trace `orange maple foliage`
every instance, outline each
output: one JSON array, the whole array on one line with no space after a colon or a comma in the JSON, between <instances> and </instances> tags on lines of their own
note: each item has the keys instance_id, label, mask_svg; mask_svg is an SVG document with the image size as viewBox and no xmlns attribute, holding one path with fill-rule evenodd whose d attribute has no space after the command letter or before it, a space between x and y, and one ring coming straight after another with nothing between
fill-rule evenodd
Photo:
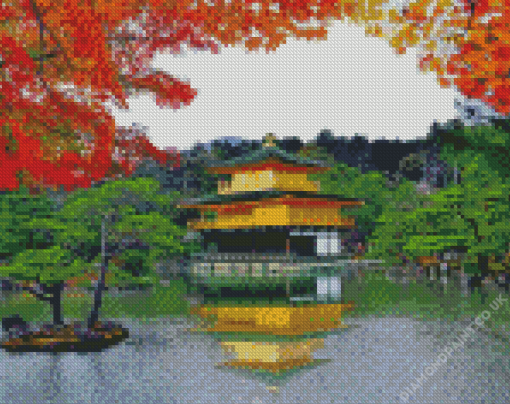
<instances>
[{"instance_id":1,"label":"orange maple foliage","mask_svg":"<svg viewBox=\"0 0 510 404\"><path fill-rule=\"evenodd\" d=\"M494 17L489 25L476 22L471 23L472 34L460 44L460 53L450 60L448 66L451 72L457 76L454 80L455 85L462 90L463 94L471 98L478 98L491 105L499 112L505 114L510 113L510 26L507 16L506 20L501 17Z\"/></svg>"},{"instance_id":2,"label":"orange maple foliage","mask_svg":"<svg viewBox=\"0 0 510 404\"><path fill-rule=\"evenodd\" d=\"M430 0L408 4L400 10L393 8L383 12L382 6L388 1L355 2L348 0L170 0L11 0L0 7L0 33L2 66L0 70L0 116L4 138L0 158L12 164L18 151L7 146L33 136L40 148L36 158L75 173L77 185L96 180L109 171L115 144L115 122L103 103L112 101L122 108L128 108L127 98L135 92L148 91L154 93L157 105L178 108L191 102L197 93L190 85L167 74L150 68L150 63L156 51L180 52L183 44L217 53L220 45L232 46L241 44L249 50L263 49L273 51L290 37L325 40L330 21L346 19L365 26L368 35L386 37L398 53L404 53L408 47L423 45L425 51L420 62L420 69L436 71L441 86L456 85L465 96L479 98L494 106L498 112L510 113L508 21L510 3L499 4L494 0L480 0L473 5L464 0L457 4L452 0L442 0L433 4ZM43 177L34 167L24 169L34 181L59 182L48 170ZM459 54L446 54L439 45L451 42L458 47ZM480 18L494 12L502 13L483 23ZM0 185L12 184L16 181L11 178ZM62 84L73 89L62 90ZM87 136L93 141L83 142Z\"/></svg>"},{"instance_id":3,"label":"orange maple foliage","mask_svg":"<svg viewBox=\"0 0 510 404\"><path fill-rule=\"evenodd\" d=\"M153 146L142 129L135 126L130 127L117 127L116 132L113 164L107 176L112 177L123 175L130 175L141 163L146 158L153 158L163 164L171 163L173 167L179 167L180 163L180 155L177 150L159 150Z\"/></svg>"},{"instance_id":4,"label":"orange maple foliage","mask_svg":"<svg viewBox=\"0 0 510 404\"><path fill-rule=\"evenodd\" d=\"M0 187L11 186L16 183L15 173L22 171L26 174L22 179L45 185L59 183L58 172L75 176L59 182L68 186L83 185L99 179L110 170L115 142L115 122L102 103L110 100L127 109L127 98L133 91L149 91L155 94L158 105L177 108L190 102L197 93L189 85L165 73L151 70L148 65L155 51L166 49L178 52L182 43L217 52L217 43L213 38L226 45L238 43L245 39L249 50L264 45L266 50L275 49L289 34L309 38L325 36L324 27L313 30L297 28L297 22L305 22L313 18L340 17L336 1L259 2L260 9L255 9L251 1L217 1L207 2L150 0L146 1L122 0L13 0L11 4L2 4L0 11L3 67L0 74L3 147L0 151L2 162L10 165L9 178L4 178ZM30 147L36 147L30 157L39 163L30 164L21 151L27 149L13 146L29 140ZM130 19L138 24L139 31L134 33L128 29ZM74 91L62 91L61 84L71 86ZM86 137L92 137L93 141L83 142ZM279 10L269 9L277 4Z\"/></svg>"},{"instance_id":5,"label":"orange maple foliage","mask_svg":"<svg viewBox=\"0 0 510 404\"><path fill-rule=\"evenodd\" d=\"M510 1L484 0L443 0L437 3L427 0L408 4L400 10L390 9L385 19L390 23L385 27L377 18L367 20L367 33L374 36L386 37L397 53L404 53L408 47L423 46L423 51L419 63L420 70L436 71L439 84L444 87L455 86L465 97L480 99L502 114L510 114L510 57ZM445 51L445 45L455 45L455 52Z\"/></svg>"}]
</instances>

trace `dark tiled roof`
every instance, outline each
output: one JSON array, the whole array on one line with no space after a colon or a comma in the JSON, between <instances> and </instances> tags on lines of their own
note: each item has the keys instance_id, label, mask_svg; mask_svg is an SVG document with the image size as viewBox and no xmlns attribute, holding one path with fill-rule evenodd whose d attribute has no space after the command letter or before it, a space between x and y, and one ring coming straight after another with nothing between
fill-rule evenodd
<instances>
[{"instance_id":1,"label":"dark tiled roof","mask_svg":"<svg viewBox=\"0 0 510 404\"><path fill-rule=\"evenodd\" d=\"M179 205L206 204L218 204L228 202L259 201L257 200L272 198L280 198L287 195L291 195L296 198L303 198L326 199L334 201L357 201L360 199L350 198L340 198L335 195L320 194L301 191L281 191L276 190L272 191L257 191L237 194L215 195L206 196L201 198L182 200L175 202Z\"/></svg>"}]
</instances>

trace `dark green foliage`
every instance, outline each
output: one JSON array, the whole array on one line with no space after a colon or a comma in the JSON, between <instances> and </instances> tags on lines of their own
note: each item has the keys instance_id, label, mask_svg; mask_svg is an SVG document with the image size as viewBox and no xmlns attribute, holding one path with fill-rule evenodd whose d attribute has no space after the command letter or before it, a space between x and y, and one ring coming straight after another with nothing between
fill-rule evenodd
<instances>
[{"instance_id":1,"label":"dark green foliage","mask_svg":"<svg viewBox=\"0 0 510 404\"><path fill-rule=\"evenodd\" d=\"M47 232L34 230L23 226L35 218L44 218L50 216L54 210L51 200L45 195L31 195L26 187L22 187L16 191L8 191L0 193L0 232L2 236L0 239L0 259L4 259L9 260L14 255L22 252L28 248L43 248L51 244L51 235Z\"/></svg>"},{"instance_id":2,"label":"dark green foliage","mask_svg":"<svg viewBox=\"0 0 510 404\"><path fill-rule=\"evenodd\" d=\"M61 293L64 282L87 271L92 272L97 271L96 263L101 264L100 289L104 288L105 276L109 262L115 257L124 264L115 269L118 278L141 279L143 284L149 281L155 282L154 273L155 264L163 259L184 253L196 247L191 243L182 246L179 239L186 234L186 229L173 224L172 215L175 211L171 201L177 194L161 194L158 182L145 178L111 181L89 189L80 190L68 195L64 205L58 212L40 217L32 217L28 215L19 227L26 231L42 231L51 233L51 245L47 248L26 249L13 256L11 265L0 267L2 275L19 279L35 280L40 288L31 288L32 293L42 300L50 301L53 307L55 323L62 323ZM97 320L98 312L101 305L101 290L96 294L90 324ZM81 250L83 254L74 254Z\"/></svg>"},{"instance_id":3,"label":"dark green foliage","mask_svg":"<svg viewBox=\"0 0 510 404\"><path fill-rule=\"evenodd\" d=\"M458 122L447 124L440 130L438 136L441 143L441 153L444 159L448 161L452 164L460 160L467 160L476 156L483 156L492 172L496 173L501 178L507 181L510 177L510 155L508 151L510 147L510 119L492 119L490 125L465 126Z\"/></svg>"},{"instance_id":4,"label":"dark green foliage","mask_svg":"<svg viewBox=\"0 0 510 404\"><path fill-rule=\"evenodd\" d=\"M459 123L447 125L440 135L442 142L441 156L450 163L461 168L461 184L456 191L458 195L450 197L450 206L469 226L474 235L474 240L469 249L471 259L470 263L478 262L478 272L487 272L487 258L492 255L500 256L508 251L510 240L510 229L508 225L510 218L510 156L508 152L510 145L510 128L508 119L493 119L489 125L470 126L464 126Z\"/></svg>"},{"instance_id":5,"label":"dark green foliage","mask_svg":"<svg viewBox=\"0 0 510 404\"><path fill-rule=\"evenodd\" d=\"M384 213L379 217L380 226L374 231L372 240L373 246L368 254L372 258L381 258L385 256L387 261L393 263L401 263L424 256L440 255L448 251L461 250L467 252L464 268L469 272L488 273L488 256L501 256L508 250L510 239L510 229L507 225L510 221L510 183L508 179L508 159L509 133L506 126L501 125L465 127L458 122L452 122L441 128L436 127L436 133L441 145L441 158L447 161L451 167L457 167L461 174L461 182L439 190L431 195L421 197L418 205L405 213L390 204L386 205ZM401 183L395 193L402 200L411 198L414 192L405 191Z\"/></svg>"},{"instance_id":6,"label":"dark green foliage","mask_svg":"<svg viewBox=\"0 0 510 404\"><path fill-rule=\"evenodd\" d=\"M356 219L358 231L365 233L369 233L373 232L377 224L377 219L381 215L383 207L387 202L387 198L391 195L390 191L386 188L386 179L383 174L376 172L370 172L363 175L359 168L349 167L344 164L336 164L334 168L323 174L310 176L310 180L320 180L321 186L320 193L332 195L336 195L342 198L352 198L364 201L365 205L350 211L346 209L342 211L342 215L353 215Z\"/></svg>"}]
</instances>

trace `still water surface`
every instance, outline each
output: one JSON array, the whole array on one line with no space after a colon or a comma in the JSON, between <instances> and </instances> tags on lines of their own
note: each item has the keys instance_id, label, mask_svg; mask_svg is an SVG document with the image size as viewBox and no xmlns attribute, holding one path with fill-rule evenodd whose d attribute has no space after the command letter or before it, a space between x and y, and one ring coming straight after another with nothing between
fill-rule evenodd
<instances>
[{"instance_id":1,"label":"still water surface","mask_svg":"<svg viewBox=\"0 0 510 404\"><path fill-rule=\"evenodd\" d=\"M186 319L166 319L142 322L131 319L115 319L130 330L130 338L119 345L103 352L86 354L66 353L56 355L31 353L15 354L0 351L0 403L96 403L121 404L208 403L214 404L243 403L400 403L399 394L414 383L427 366L436 361L441 349L454 339L467 324L442 321L418 321L412 318L350 318L343 321L350 327L329 334L324 341L324 348L314 352L314 358L330 360L314 367L300 370L279 379L255 374L249 371L215 367L217 363L226 360L217 339L209 335L198 334L189 330L194 324ZM409 399L408 403L487 403L494 404L510 402L510 352L508 346L483 334L476 333L423 383Z\"/></svg>"}]
</instances>

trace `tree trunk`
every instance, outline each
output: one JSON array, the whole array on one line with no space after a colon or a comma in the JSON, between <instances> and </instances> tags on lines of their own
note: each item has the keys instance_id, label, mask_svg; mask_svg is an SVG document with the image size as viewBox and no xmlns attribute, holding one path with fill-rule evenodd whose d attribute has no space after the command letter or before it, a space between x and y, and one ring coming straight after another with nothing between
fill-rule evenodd
<instances>
[{"instance_id":1,"label":"tree trunk","mask_svg":"<svg viewBox=\"0 0 510 404\"><path fill-rule=\"evenodd\" d=\"M53 310L53 325L63 325L64 323L62 309L62 303L61 299L62 295L62 292L64 288L64 282L59 282L46 289L52 294L52 296L49 301L52 306Z\"/></svg>"},{"instance_id":2,"label":"tree trunk","mask_svg":"<svg viewBox=\"0 0 510 404\"><path fill-rule=\"evenodd\" d=\"M480 283L480 288L479 288L481 296L481 301L484 305L488 296L484 282L484 281L489 275L489 256L483 255L479 255L478 258L478 265L480 273L481 280Z\"/></svg>"},{"instance_id":3,"label":"tree trunk","mask_svg":"<svg viewBox=\"0 0 510 404\"><path fill-rule=\"evenodd\" d=\"M103 292L105 288L105 280L108 263L105 251L106 249L106 219L104 215L102 219L101 236L101 273L97 288L96 289L94 295L94 301L93 308L90 315L88 322L88 327L93 328L94 324L98 321L99 317L99 311L101 307L102 303L102 298Z\"/></svg>"},{"instance_id":4,"label":"tree trunk","mask_svg":"<svg viewBox=\"0 0 510 404\"><path fill-rule=\"evenodd\" d=\"M487 275L489 271L489 256L478 255L478 265L479 271L481 275Z\"/></svg>"}]
</instances>

